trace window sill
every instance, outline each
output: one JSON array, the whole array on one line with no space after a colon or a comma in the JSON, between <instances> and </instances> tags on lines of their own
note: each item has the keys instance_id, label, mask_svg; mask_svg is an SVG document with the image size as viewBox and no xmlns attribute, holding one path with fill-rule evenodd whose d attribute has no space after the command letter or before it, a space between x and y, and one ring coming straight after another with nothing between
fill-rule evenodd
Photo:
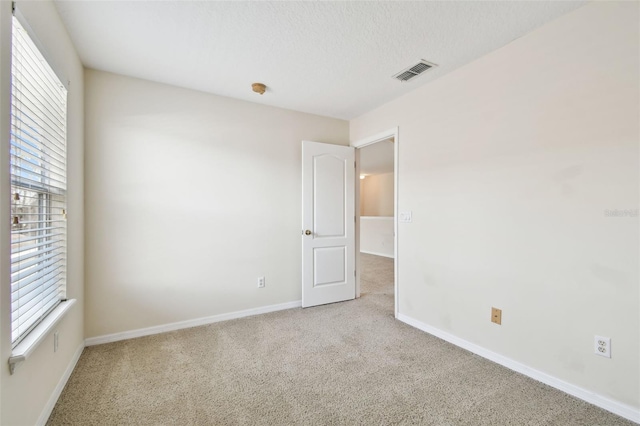
<instances>
[{"instance_id":1,"label":"window sill","mask_svg":"<svg viewBox=\"0 0 640 426\"><path fill-rule=\"evenodd\" d=\"M76 299L71 299L61 303L35 328L12 350L12 355L9 359L10 374L14 373L16 365L27 359L31 353L35 350L48 334L64 316L69 309L75 304Z\"/></svg>"}]
</instances>

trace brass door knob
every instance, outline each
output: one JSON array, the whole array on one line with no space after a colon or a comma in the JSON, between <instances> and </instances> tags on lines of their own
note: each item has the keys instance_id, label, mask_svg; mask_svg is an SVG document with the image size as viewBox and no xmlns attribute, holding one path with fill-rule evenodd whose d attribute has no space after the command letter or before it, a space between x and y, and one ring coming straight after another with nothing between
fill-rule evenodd
<instances>
[{"instance_id":1,"label":"brass door knob","mask_svg":"<svg viewBox=\"0 0 640 426\"><path fill-rule=\"evenodd\" d=\"M305 233L305 235L310 235L313 233L309 230L306 230Z\"/></svg>"}]
</instances>

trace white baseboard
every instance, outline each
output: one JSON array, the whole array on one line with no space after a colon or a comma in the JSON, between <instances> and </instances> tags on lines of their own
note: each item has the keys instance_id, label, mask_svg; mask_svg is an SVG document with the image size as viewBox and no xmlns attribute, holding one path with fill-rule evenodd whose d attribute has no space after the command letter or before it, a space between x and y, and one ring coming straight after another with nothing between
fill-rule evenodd
<instances>
[{"instance_id":1,"label":"white baseboard","mask_svg":"<svg viewBox=\"0 0 640 426\"><path fill-rule=\"evenodd\" d=\"M74 354L68 366L49 399L36 423L37 426L44 426L48 420L65 386L77 364L84 349L85 345L81 343Z\"/></svg>"},{"instance_id":2,"label":"white baseboard","mask_svg":"<svg viewBox=\"0 0 640 426\"><path fill-rule=\"evenodd\" d=\"M188 328L205 325L218 322L283 310L302 307L301 301L294 301L285 303L221 314L208 317L200 318L139 329L95 337L85 339L85 345L90 346L135 338Z\"/></svg>"},{"instance_id":3,"label":"white baseboard","mask_svg":"<svg viewBox=\"0 0 640 426\"><path fill-rule=\"evenodd\" d=\"M525 375L587 402L611 412L634 422L640 423L640 410L631 406L627 405L566 382L548 374L532 368L511 359L453 335L407 316L399 313L397 319L420 330L435 336L455 345L510 369Z\"/></svg>"},{"instance_id":4,"label":"white baseboard","mask_svg":"<svg viewBox=\"0 0 640 426\"><path fill-rule=\"evenodd\" d=\"M394 254L390 254L392 255L375 252L370 251L360 250L361 253L374 255L389 258L394 258Z\"/></svg>"}]
</instances>

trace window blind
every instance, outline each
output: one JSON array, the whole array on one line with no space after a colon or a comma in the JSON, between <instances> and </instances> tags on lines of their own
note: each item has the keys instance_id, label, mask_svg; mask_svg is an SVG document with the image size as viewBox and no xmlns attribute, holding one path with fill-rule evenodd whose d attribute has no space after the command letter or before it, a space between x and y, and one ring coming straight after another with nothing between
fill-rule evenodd
<instances>
[{"instance_id":1,"label":"window blind","mask_svg":"<svg viewBox=\"0 0 640 426\"><path fill-rule=\"evenodd\" d=\"M11 204L11 322L12 343L14 347L50 312L65 298L66 284L66 135L67 91L18 20L13 16L12 45L11 123L10 154Z\"/></svg>"}]
</instances>

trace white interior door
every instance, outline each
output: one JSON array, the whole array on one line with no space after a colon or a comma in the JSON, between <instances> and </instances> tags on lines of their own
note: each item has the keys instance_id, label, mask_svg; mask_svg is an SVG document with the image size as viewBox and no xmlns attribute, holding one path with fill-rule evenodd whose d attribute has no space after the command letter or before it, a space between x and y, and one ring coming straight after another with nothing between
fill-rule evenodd
<instances>
[{"instance_id":1,"label":"white interior door","mask_svg":"<svg viewBox=\"0 0 640 426\"><path fill-rule=\"evenodd\" d=\"M355 162L354 147L302 141L303 222L302 245L302 306L307 307L353 299L355 298Z\"/></svg>"}]
</instances>

